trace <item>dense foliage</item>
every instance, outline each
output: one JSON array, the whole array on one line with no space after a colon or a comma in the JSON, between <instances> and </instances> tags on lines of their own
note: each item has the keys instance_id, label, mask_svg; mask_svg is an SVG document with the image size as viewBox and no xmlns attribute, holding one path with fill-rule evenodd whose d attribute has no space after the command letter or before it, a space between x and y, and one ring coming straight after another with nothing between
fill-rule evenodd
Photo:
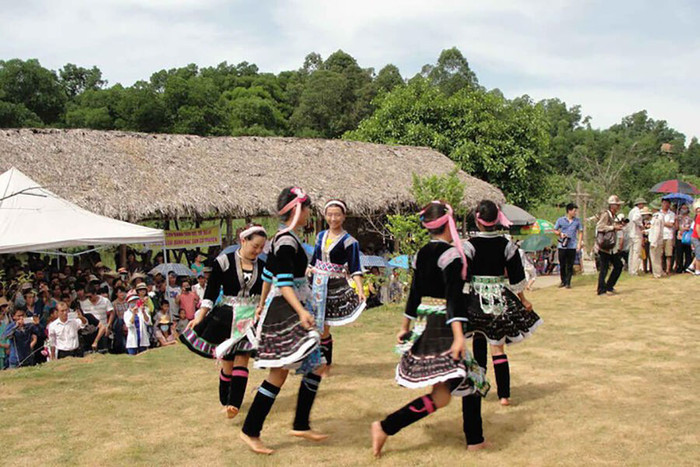
<instances>
[{"instance_id":1,"label":"dense foliage","mask_svg":"<svg viewBox=\"0 0 700 467\"><path fill-rule=\"evenodd\" d=\"M362 68L352 56L339 50L325 59L313 52L307 56L299 69L276 74L260 72L256 65L245 62L201 68L193 64L181 68L156 71L150 78L126 87L119 84L109 86L98 67L86 68L69 63L56 72L45 68L36 60L0 60L0 127L49 127L213 135L244 135L336 138L433 147L455 161L462 169L501 188L510 201L524 206L562 204L569 200L578 180L596 203L613 191L628 201L639 195L648 195L648 187L661 180L678 177L696 184L700 179L700 144L695 137L690 141L664 121L651 119L644 110L623 118L620 123L605 129L594 129L577 105L570 106L556 98L535 102L527 96L506 99L498 89L484 89L459 49L443 50L435 64L425 65L419 74L405 81L395 65L387 65L378 72L371 68Z\"/></svg>"}]
</instances>

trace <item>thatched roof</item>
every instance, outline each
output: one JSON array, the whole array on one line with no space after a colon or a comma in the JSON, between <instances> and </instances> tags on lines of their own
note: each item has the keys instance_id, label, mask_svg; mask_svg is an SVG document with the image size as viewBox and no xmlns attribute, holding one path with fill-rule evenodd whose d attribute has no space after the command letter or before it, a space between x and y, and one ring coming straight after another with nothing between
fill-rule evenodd
<instances>
[{"instance_id":1,"label":"thatched roof","mask_svg":"<svg viewBox=\"0 0 700 467\"><path fill-rule=\"evenodd\" d=\"M279 191L286 186L299 185L309 192L317 209L329 198L340 197L347 201L351 210L356 213L377 212L413 204L411 193L412 175L444 174L453 169L454 163L445 156L429 148L384 145L336 140L247 137L208 137L81 130L33 129L0 129L0 172L14 166L60 196L94 212L114 218L133 221L163 217L252 216L273 214ZM465 204L471 206L485 197L501 203L504 199L500 190L461 171L460 176L466 183Z\"/></svg>"}]
</instances>

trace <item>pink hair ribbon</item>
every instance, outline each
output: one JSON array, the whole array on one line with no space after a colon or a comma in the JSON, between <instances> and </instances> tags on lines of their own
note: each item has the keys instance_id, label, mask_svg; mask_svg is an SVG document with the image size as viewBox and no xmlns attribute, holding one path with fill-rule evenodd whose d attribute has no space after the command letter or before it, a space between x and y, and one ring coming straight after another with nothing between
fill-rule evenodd
<instances>
[{"instance_id":1,"label":"pink hair ribbon","mask_svg":"<svg viewBox=\"0 0 700 467\"><path fill-rule=\"evenodd\" d=\"M511 227L512 223L503 213L499 208L497 217L494 221L488 222L481 219L479 213L476 214L476 218L477 222L487 227L490 227L499 224L504 227Z\"/></svg>"},{"instance_id":2,"label":"pink hair ribbon","mask_svg":"<svg viewBox=\"0 0 700 467\"><path fill-rule=\"evenodd\" d=\"M443 203L447 210L447 212L439 218L429 222L422 222L423 226L428 229L436 229L442 227L446 223L448 224L453 243L457 249L462 260L462 279L466 280L467 274L467 264L466 257L459 236L453 215L453 209L448 203ZM441 201L434 201L430 204L436 203L443 204ZM421 217L424 214L425 210L420 212Z\"/></svg>"},{"instance_id":3,"label":"pink hair ribbon","mask_svg":"<svg viewBox=\"0 0 700 467\"><path fill-rule=\"evenodd\" d=\"M288 232L296 228L302 209L302 203L308 199L308 197L301 188L295 187L290 190L296 197L283 207L279 212L280 215L282 215L294 208L294 216L291 224L287 227L279 231L278 235Z\"/></svg>"}]
</instances>

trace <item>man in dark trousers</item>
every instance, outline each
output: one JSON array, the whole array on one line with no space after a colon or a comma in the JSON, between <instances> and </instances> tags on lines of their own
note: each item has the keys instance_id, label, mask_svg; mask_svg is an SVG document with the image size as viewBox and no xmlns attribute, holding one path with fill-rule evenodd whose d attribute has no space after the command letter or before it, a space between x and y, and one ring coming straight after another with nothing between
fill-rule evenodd
<instances>
[{"instance_id":1,"label":"man in dark trousers","mask_svg":"<svg viewBox=\"0 0 700 467\"><path fill-rule=\"evenodd\" d=\"M615 252L617 243L617 232L623 228L623 224L615 222L616 216L623 202L615 195L608 197L608 209L601 214L596 225L596 249L599 255L599 274L597 292L598 295L609 294L611 295L615 293L614 287L621 273L623 266L620 256ZM608 271L611 264L614 266L609 277L606 281Z\"/></svg>"},{"instance_id":2,"label":"man in dark trousers","mask_svg":"<svg viewBox=\"0 0 700 467\"><path fill-rule=\"evenodd\" d=\"M571 288L571 279L573 275L573 268L577 252L580 251L583 245L583 227L580 220L577 216L578 206L573 203L569 203L566 207L566 216L560 217L555 224L555 233L559 236L558 243L558 253L560 268L561 283L559 287Z\"/></svg>"}]
</instances>

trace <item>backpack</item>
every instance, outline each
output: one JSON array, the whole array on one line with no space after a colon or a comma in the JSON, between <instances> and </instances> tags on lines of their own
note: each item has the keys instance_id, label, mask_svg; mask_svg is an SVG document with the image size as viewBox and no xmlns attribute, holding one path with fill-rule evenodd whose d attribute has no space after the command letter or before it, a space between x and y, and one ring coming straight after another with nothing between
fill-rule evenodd
<instances>
[{"instance_id":1,"label":"backpack","mask_svg":"<svg viewBox=\"0 0 700 467\"><path fill-rule=\"evenodd\" d=\"M614 249L616 242L617 236L615 230L604 232L597 232L596 237L596 243L599 250L607 251ZM608 210L602 215L610 215L612 218L612 215Z\"/></svg>"}]
</instances>

